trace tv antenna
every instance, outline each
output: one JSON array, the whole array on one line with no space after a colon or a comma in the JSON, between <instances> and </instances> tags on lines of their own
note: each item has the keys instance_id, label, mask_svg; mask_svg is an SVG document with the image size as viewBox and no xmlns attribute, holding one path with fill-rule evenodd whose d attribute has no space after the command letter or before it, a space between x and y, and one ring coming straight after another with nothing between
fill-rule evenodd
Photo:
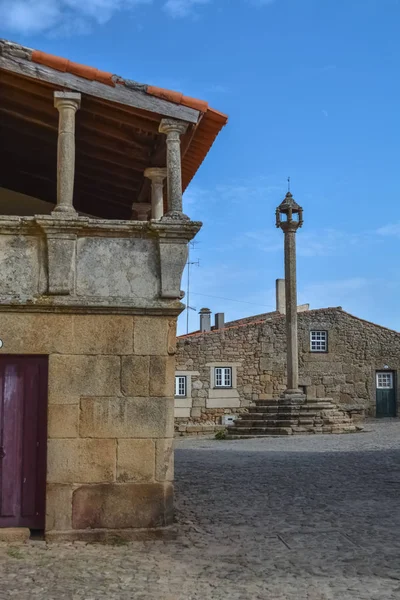
<instances>
[{"instance_id":1,"label":"tv antenna","mask_svg":"<svg viewBox=\"0 0 400 600\"><path fill-rule=\"evenodd\" d=\"M188 259L186 264L187 266L187 280L186 303L186 325L187 333L189 333L189 310L196 311L196 308L190 306L190 274L191 266L195 266L200 267L200 260L194 261L190 261L190 250L195 248L195 247L198 242L193 241L188 243Z\"/></svg>"}]
</instances>

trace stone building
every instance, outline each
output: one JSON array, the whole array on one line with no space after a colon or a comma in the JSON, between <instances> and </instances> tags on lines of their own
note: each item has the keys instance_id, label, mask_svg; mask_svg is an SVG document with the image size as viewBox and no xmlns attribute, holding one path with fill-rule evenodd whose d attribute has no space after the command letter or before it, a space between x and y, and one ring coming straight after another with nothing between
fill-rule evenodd
<instances>
[{"instance_id":1,"label":"stone building","mask_svg":"<svg viewBox=\"0 0 400 600\"><path fill-rule=\"evenodd\" d=\"M240 413L254 401L279 397L286 388L286 351L283 280L278 280L277 295L278 304L275 312L224 323L223 314L218 314L215 327L210 327L210 310L201 309L201 330L178 338L175 401L175 429L180 433L212 431L215 425L221 423L223 417ZM309 398L329 398L355 418L366 416L397 416L400 394L398 373L400 369L400 333L360 319L346 312L341 307L309 310L308 305L298 307L299 385Z\"/></svg>"},{"instance_id":2,"label":"stone building","mask_svg":"<svg viewBox=\"0 0 400 600\"><path fill-rule=\"evenodd\" d=\"M187 245L202 225L183 214L182 195L228 118L202 102L174 92L144 85L86 66L0 40L0 133L1 139L0 214L0 527L44 532L47 539L106 539L110 534L131 537L171 525L173 502L173 427L176 320L183 307L180 282L187 255Z\"/></svg>"}]
</instances>

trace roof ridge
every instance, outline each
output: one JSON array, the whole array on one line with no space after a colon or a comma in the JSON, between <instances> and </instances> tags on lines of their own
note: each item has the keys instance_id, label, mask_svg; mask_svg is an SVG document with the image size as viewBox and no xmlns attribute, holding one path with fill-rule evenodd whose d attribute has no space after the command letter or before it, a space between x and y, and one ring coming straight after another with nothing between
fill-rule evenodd
<instances>
[{"instance_id":1,"label":"roof ridge","mask_svg":"<svg viewBox=\"0 0 400 600\"><path fill-rule=\"evenodd\" d=\"M372 325L381 329L400 335L400 332L396 330L379 324L372 321L367 320L357 316L347 311L342 310L343 312L352 318L367 324Z\"/></svg>"},{"instance_id":2,"label":"roof ridge","mask_svg":"<svg viewBox=\"0 0 400 600\"><path fill-rule=\"evenodd\" d=\"M265 319L243 323L241 323L219 329L215 329L205 332L198 331L178 336L178 339L184 339L200 335L215 333L219 333L233 329L236 329L242 327L249 327L254 325L271 323L281 318L285 318L284 314L277 313L275 317L266 321ZM320 308L298 313L298 317L301 318L310 314L320 312L335 311L339 311L361 322L377 327L400 336L400 332L356 316L346 311L340 306L338 307L330 307Z\"/></svg>"},{"instance_id":3,"label":"roof ridge","mask_svg":"<svg viewBox=\"0 0 400 600\"><path fill-rule=\"evenodd\" d=\"M189 337L193 337L196 335L200 335L214 333L218 333L237 328L242 327L247 327L258 324L265 323L270 323L274 321L285 317L285 315L275 311L276 313L275 317L268 320L264 319L242 323L237 324L229 327L225 327L218 329L213 329L209 331L204 332L198 331L178 336L178 339L184 339ZM327 308L313 309L304 312L298 313L298 316L302 315L308 315L311 313L326 311L341 310L339 311L346 312L340 307L325 307Z\"/></svg>"}]
</instances>

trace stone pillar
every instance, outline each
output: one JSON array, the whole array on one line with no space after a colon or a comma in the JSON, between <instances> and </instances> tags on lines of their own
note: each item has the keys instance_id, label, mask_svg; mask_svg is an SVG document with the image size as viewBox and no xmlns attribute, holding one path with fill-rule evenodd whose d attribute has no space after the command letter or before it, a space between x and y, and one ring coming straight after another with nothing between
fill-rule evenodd
<instances>
[{"instance_id":1,"label":"stone pillar","mask_svg":"<svg viewBox=\"0 0 400 600\"><path fill-rule=\"evenodd\" d=\"M286 314L285 288L285 280L283 279L277 279L276 282L276 311L280 313L281 314Z\"/></svg>"},{"instance_id":2,"label":"stone pillar","mask_svg":"<svg viewBox=\"0 0 400 600\"><path fill-rule=\"evenodd\" d=\"M152 219L156 220L160 220L163 216L164 212L163 193L163 186L164 180L167 176L167 168L149 168L144 171L144 175L151 180L151 197Z\"/></svg>"},{"instance_id":3,"label":"stone pillar","mask_svg":"<svg viewBox=\"0 0 400 600\"><path fill-rule=\"evenodd\" d=\"M74 177L75 173L75 113L79 109L81 100L81 94L69 92L54 92L54 106L58 109L59 113L58 144L57 169L57 205L53 212L58 213L76 214L73 205Z\"/></svg>"},{"instance_id":4,"label":"stone pillar","mask_svg":"<svg viewBox=\"0 0 400 600\"><path fill-rule=\"evenodd\" d=\"M297 320L297 292L296 269L296 231L303 225L303 210L294 200L292 194L288 192L285 198L276 211L276 226L282 229L284 236L285 287L286 305L286 327L287 349L287 388L283 396L290 399L292 395L296 398L301 397L305 398L298 386L298 343Z\"/></svg>"},{"instance_id":5,"label":"stone pillar","mask_svg":"<svg viewBox=\"0 0 400 600\"><path fill-rule=\"evenodd\" d=\"M136 212L137 214L138 220L143 221L147 221L148 217L151 207L148 203L142 202L140 203L133 203L132 206L132 210Z\"/></svg>"},{"instance_id":6,"label":"stone pillar","mask_svg":"<svg viewBox=\"0 0 400 600\"><path fill-rule=\"evenodd\" d=\"M189 217L183 214L182 203L182 184L180 136L186 132L187 124L183 122L170 119L163 119L160 124L159 131L167 135L167 174L168 196L168 210L164 218L167 220L189 220Z\"/></svg>"},{"instance_id":7,"label":"stone pillar","mask_svg":"<svg viewBox=\"0 0 400 600\"><path fill-rule=\"evenodd\" d=\"M298 383L298 343L297 320L297 288L296 265L296 228L287 227L284 231L285 279L286 313L287 354L287 388L286 393L291 394L299 392Z\"/></svg>"}]
</instances>

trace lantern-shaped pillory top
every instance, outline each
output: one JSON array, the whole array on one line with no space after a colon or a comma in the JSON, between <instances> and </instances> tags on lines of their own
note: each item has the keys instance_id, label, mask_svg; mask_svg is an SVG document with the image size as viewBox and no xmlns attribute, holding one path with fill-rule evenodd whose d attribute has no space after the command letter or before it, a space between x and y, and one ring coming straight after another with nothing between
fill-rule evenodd
<instances>
[{"instance_id":1,"label":"lantern-shaped pillory top","mask_svg":"<svg viewBox=\"0 0 400 600\"><path fill-rule=\"evenodd\" d=\"M289 226L292 229L296 229L300 228L303 224L303 209L296 202L289 191L282 202L276 210L276 227L284 229Z\"/></svg>"}]
</instances>

